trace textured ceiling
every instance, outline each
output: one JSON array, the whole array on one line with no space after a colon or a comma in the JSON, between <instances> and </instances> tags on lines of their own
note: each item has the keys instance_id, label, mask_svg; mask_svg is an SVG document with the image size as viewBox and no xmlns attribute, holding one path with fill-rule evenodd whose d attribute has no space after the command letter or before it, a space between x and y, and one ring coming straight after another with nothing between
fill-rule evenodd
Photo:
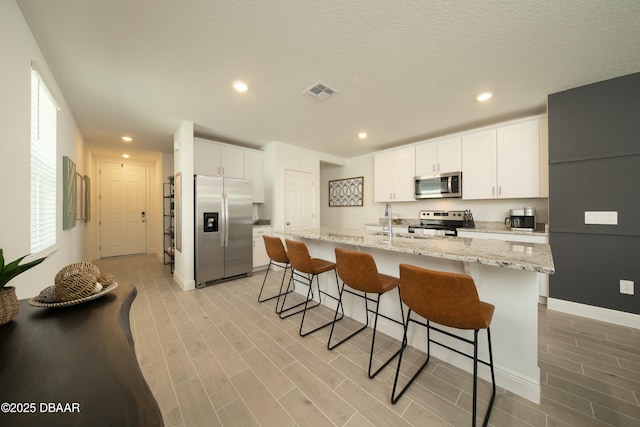
<instances>
[{"instance_id":1,"label":"textured ceiling","mask_svg":"<svg viewBox=\"0 0 640 427\"><path fill-rule=\"evenodd\" d=\"M268 1L176 0L17 0L88 145L120 149L120 135L131 134L134 149L172 152L173 134L183 120L194 121L197 133L254 148L278 141L340 156L349 157L505 119L544 112L547 94L640 71L640 1L564 0L532 1L416 1L272 0ZM323 102L301 93L320 80L339 92ZM239 79L246 81L251 89L245 94L234 93L230 83ZM476 103L475 96L486 89L496 93L487 104ZM365 130L370 136L362 143L356 135Z\"/></svg>"}]
</instances>

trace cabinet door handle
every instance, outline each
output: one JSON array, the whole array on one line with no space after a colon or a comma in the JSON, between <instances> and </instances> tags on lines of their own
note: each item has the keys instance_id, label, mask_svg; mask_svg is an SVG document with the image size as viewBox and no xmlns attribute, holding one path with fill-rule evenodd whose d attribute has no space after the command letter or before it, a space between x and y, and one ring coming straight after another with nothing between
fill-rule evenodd
<instances>
[{"instance_id":1,"label":"cabinet door handle","mask_svg":"<svg viewBox=\"0 0 640 427\"><path fill-rule=\"evenodd\" d=\"M498 195L501 196L501 186L499 186L498 189Z\"/></svg>"},{"instance_id":2,"label":"cabinet door handle","mask_svg":"<svg viewBox=\"0 0 640 427\"><path fill-rule=\"evenodd\" d=\"M492 196L496 195L495 194L495 188L496 187L492 186Z\"/></svg>"}]
</instances>

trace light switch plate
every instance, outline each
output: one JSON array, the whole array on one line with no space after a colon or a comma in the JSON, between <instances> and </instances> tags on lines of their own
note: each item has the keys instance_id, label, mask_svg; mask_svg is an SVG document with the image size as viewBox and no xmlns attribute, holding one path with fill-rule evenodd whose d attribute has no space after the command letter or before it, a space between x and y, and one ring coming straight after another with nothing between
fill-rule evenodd
<instances>
[{"instance_id":1,"label":"light switch plate","mask_svg":"<svg viewBox=\"0 0 640 427\"><path fill-rule=\"evenodd\" d=\"M585 224L611 225L618 225L618 211L585 211Z\"/></svg>"},{"instance_id":2,"label":"light switch plate","mask_svg":"<svg viewBox=\"0 0 640 427\"><path fill-rule=\"evenodd\" d=\"M634 295L634 282L629 280L620 280L620 293L630 295Z\"/></svg>"}]
</instances>

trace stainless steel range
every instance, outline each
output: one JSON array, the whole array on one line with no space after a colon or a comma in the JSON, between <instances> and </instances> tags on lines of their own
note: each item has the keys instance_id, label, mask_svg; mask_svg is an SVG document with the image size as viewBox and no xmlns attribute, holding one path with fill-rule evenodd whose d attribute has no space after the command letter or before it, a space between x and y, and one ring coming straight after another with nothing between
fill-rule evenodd
<instances>
[{"instance_id":1,"label":"stainless steel range","mask_svg":"<svg viewBox=\"0 0 640 427\"><path fill-rule=\"evenodd\" d=\"M470 210L460 211L422 210L419 213L420 225L408 226L408 233L431 235L450 236L457 236L457 229L463 227L474 227L473 217Z\"/></svg>"}]
</instances>

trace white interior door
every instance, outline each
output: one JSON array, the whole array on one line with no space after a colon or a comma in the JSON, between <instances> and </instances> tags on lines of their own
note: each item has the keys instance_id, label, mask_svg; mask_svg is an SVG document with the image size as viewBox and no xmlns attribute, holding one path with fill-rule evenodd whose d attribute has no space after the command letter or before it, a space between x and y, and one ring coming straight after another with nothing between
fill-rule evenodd
<instances>
[{"instance_id":1,"label":"white interior door","mask_svg":"<svg viewBox=\"0 0 640 427\"><path fill-rule=\"evenodd\" d=\"M147 213L146 202L147 198L146 166L121 163L100 162L100 256L105 257L144 253L146 252L146 230Z\"/></svg>"},{"instance_id":2,"label":"white interior door","mask_svg":"<svg viewBox=\"0 0 640 427\"><path fill-rule=\"evenodd\" d=\"M313 190L313 186L312 173L288 170L285 170L285 228L313 227L314 223Z\"/></svg>"}]
</instances>

